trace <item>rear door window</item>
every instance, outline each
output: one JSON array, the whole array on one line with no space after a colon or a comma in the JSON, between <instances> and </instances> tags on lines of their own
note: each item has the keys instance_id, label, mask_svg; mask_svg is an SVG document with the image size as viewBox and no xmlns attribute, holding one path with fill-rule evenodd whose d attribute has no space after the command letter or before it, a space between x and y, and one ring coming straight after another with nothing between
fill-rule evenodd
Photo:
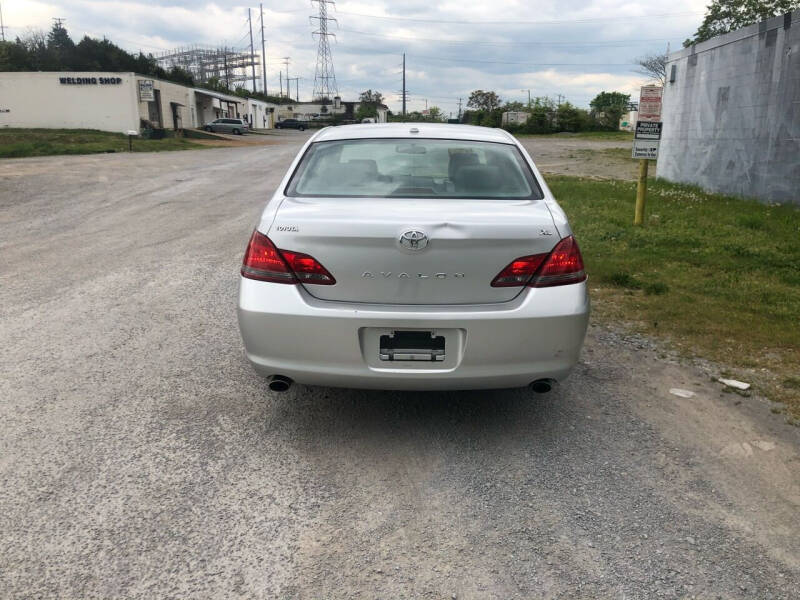
<instances>
[{"instance_id":1,"label":"rear door window","mask_svg":"<svg viewBox=\"0 0 800 600\"><path fill-rule=\"evenodd\" d=\"M405 139L372 139L319 142L311 145L294 174L286 191L288 196L345 197L401 197L424 198L435 197L501 199L539 199L543 197L540 187L516 146L501 143L457 140Z\"/></svg>"}]
</instances>

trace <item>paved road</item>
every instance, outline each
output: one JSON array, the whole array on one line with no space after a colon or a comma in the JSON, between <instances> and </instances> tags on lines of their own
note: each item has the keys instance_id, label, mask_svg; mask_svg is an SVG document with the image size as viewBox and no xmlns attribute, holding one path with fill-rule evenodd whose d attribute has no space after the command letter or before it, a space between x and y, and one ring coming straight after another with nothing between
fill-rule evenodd
<instances>
[{"instance_id":1,"label":"paved road","mask_svg":"<svg viewBox=\"0 0 800 600\"><path fill-rule=\"evenodd\" d=\"M295 386L287 395L272 395L243 360L234 311L239 260L262 205L304 136L286 136L282 145L172 153L24 159L0 163L0 597L351 598L796 598L800 587L800 435L758 399L726 394L701 370L664 359L654 344L593 325L578 372L555 393L538 397L525 390L472 393L380 393ZM668 394L669 387L691 388L698 395L688 401Z\"/></svg>"}]
</instances>

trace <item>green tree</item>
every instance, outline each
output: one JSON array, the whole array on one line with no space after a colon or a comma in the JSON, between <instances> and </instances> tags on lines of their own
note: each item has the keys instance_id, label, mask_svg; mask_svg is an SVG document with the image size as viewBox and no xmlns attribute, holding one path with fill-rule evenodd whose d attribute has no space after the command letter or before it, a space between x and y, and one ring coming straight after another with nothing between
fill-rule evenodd
<instances>
[{"instance_id":1,"label":"green tree","mask_svg":"<svg viewBox=\"0 0 800 600\"><path fill-rule=\"evenodd\" d=\"M591 125L588 111L576 107L567 102L565 102L558 106L556 113L556 119L559 131L574 132L589 130Z\"/></svg>"},{"instance_id":2,"label":"green tree","mask_svg":"<svg viewBox=\"0 0 800 600\"><path fill-rule=\"evenodd\" d=\"M366 118L377 118L377 107L383 103L383 96L380 92L369 89L359 94L359 106L354 116L356 121L359 122Z\"/></svg>"},{"instance_id":3,"label":"green tree","mask_svg":"<svg viewBox=\"0 0 800 600\"><path fill-rule=\"evenodd\" d=\"M428 114L427 116L429 120L434 121L443 121L443 114L441 110L438 106L431 106L428 110Z\"/></svg>"},{"instance_id":4,"label":"green tree","mask_svg":"<svg viewBox=\"0 0 800 600\"><path fill-rule=\"evenodd\" d=\"M365 118L377 118L377 105L373 103L367 103L363 102L359 104L358 108L355 113L354 117L357 122L361 122Z\"/></svg>"},{"instance_id":5,"label":"green tree","mask_svg":"<svg viewBox=\"0 0 800 600\"><path fill-rule=\"evenodd\" d=\"M622 115L625 111L630 100L630 95L617 92L607 92L603 91L589 103L597 120L603 128L611 130L617 130L619 126L619 122Z\"/></svg>"},{"instance_id":6,"label":"green tree","mask_svg":"<svg viewBox=\"0 0 800 600\"><path fill-rule=\"evenodd\" d=\"M70 70L79 68L75 63L75 44L69 36L66 30L60 23L56 22L53 26L47 37L47 49L50 62L53 68Z\"/></svg>"},{"instance_id":7,"label":"green tree","mask_svg":"<svg viewBox=\"0 0 800 600\"><path fill-rule=\"evenodd\" d=\"M707 13L693 38L687 39L684 43L685 47L704 41L721 34L727 33L767 18L786 13L800 7L800 0L712 0L711 4L707 6Z\"/></svg>"},{"instance_id":8,"label":"green tree","mask_svg":"<svg viewBox=\"0 0 800 600\"><path fill-rule=\"evenodd\" d=\"M369 89L359 95L359 103L373 104L377 105L382 104L384 100L383 96L380 92Z\"/></svg>"},{"instance_id":9,"label":"green tree","mask_svg":"<svg viewBox=\"0 0 800 600\"><path fill-rule=\"evenodd\" d=\"M168 72L158 66L156 59L152 55L132 54L117 46L107 39L97 39L86 36L76 45L69 36L67 31L63 26L56 24L47 35L37 29L12 42L0 43L0 71L99 71L122 72L131 71L192 86L193 79L190 74L182 69L173 69Z\"/></svg>"},{"instance_id":10,"label":"green tree","mask_svg":"<svg viewBox=\"0 0 800 600\"><path fill-rule=\"evenodd\" d=\"M501 109L505 112L527 112L529 109L528 104L516 101L506 102Z\"/></svg>"},{"instance_id":11,"label":"green tree","mask_svg":"<svg viewBox=\"0 0 800 600\"><path fill-rule=\"evenodd\" d=\"M190 87L194 86L194 77L189 71L177 66L173 66L167 74L168 77L171 81L185 85Z\"/></svg>"},{"instance_id":12,"label":"green tree","mask_svg":"<svg viewBox=\"0 0 800 600\"><path fill-rule=\"evenodd\" d=\"M496 93L492 91L474 90L470 95L466 105L478 111L491 112L500 107L502 100Z\"/></svg>"}]
</instances>

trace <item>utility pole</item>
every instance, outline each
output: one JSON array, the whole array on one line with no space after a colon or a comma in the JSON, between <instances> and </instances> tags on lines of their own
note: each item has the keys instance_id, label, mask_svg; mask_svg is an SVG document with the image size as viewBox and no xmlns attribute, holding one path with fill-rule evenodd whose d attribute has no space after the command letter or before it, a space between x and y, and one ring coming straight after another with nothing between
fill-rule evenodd
<instances>
[{"instance_id":1,"label":"utility pole","mask_svg":"<svg viewBox=\"0 0 800 600\"><path fill-rule=\"evenodd\" d=\"M265 42L264 27L264 23L263 2L260 6L260 15L261 35L262 57L263 92L266 96L268 93L267 86L266 63Z\"/></svg>"},{"instance_id":2,"label":"utility pole","mask_svg":"<svg viewBox=\"0 0 800 600\"><path fill-rule=\"evenodd\" d=\"M1 3L0 6L0 35L2 35L2 41L4 42L6 41L5 34L5 27L3 23L2 8Z\"/></svg>"},{"instance_id":3,"label":"utility pole","mask_svg":"<svg viewBox=\"0 0 800 600\"><path fill-rule=\"evenodd\" d=\"M282 98L283 94L282 73L282 71L279 71L279 80L280 90L279 94Z\"/></svg>"},{"instance_id":4,"label":"utility pole","mask_svg":"<svg viewBox=\"0 0 800 600\"><path fill-rule=\"evenodd\" d=\"M460 123L462 116L462 100L460 97L458 100L458 119Z\"/></svg>"},{"instance_id":5,"label":"utility pole","mask_svg":"<svg viewBox=\"0 0 800 600\"><path fill-rule=\"evenodd\" d=\"M225 78L226 84L226 88L230 88L230 77L227 62L228 50L226 46L223 50L223 61Z\"/></svg>"},{"instance_id":6,"label":"utility pole","mask_svg":"<svg viewBox=\"0 0 800 600\"><path fill-rule=\"evenodd\" d=\"M520 91L527 91L528 98L528 102L527 105L530 110L531 106L531 90L529 89Z\"/></svg>"},{"instance_id":7,"label":"utility pole","mask_svg":"<svg viewBox=\"0 0 800 600\"><path fill-rule=\"evenodd\" d=\"M283 61L286 68L286 74L285 78L287 83L286 88L286 97L290 99L290 94L289 69L290 57L283 57Z\"/></svg>"},{"instance_id":8,"label":"utility pole","mask_svg":"<svg viewBox=\"0 0 800 600\"><path fill-rule=\"evenodd\" d=\"M56 27L60 28L63 27L63 22L67 19L61 18L53 18L52 21L53 19L56 23Z\"/></svg>"},{"instance_id":9,"label":"utility pole","mask_svg":"<svg viewBox=\"0 0 800 600\"><path fill-rule=\"evenodd\" d=\"M290 78L286 77L287 85L287 97L290 97L290 89L291 81L295 81L296 83L296 101L299 102L299 77Z\"/></svg>"},{"instance_id":10,"label":"utility pole","mask_svg":"<svg viewBox=\"0 0 800 600\"><path fill-rule=\"evenodd\" d=\"M252 9L248 8L248 21L250 41L251 68L252 76L252 91L255 92L256 90L256 79L255 68L254 49L252 27L251 10Z\"/></svg>"},{"instance_id":11,"label":"utility pole","mask_svg":"<svg viewBox=\"0 0 800 600\"><path fill-rule=\"evenodd\" d=\"M403 55L402 78L402 115L406 117L406 98L407 94L406 89L406 57L404 52Z\"/></svg>"},{"instance_id":12,"label":"utility pole","mask_svg":"<svg viewBox=\"0 0 800 600\"><path fill-rule=\"evenodd\" d=\"M557 106L560 107L562 103L562 99L564 98L564 95L559 93L560 94L557 94L558 99Z\"/></svg>"}]
</instances>

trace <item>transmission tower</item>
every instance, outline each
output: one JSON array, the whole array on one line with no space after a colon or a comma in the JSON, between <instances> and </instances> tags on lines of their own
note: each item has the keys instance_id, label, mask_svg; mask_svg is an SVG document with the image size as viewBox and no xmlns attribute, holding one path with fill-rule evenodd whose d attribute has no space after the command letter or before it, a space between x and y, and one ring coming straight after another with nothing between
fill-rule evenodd
<instances>
[{"instance_id":1,"label":"transmission tower","mask_svg":"<svg viewBox=\"0 0 800 600\"><path fill-rule=\"evenodd\" d=\"M328 17L328 4L335 5L334 0L311 0L319 5L319 15L310 17L311 21L317 21L318 29L312 33L318 37L318 51L316 65L312 99L322 98L330 100L332 96L338 95L338 89L336 81L332 56L328 37L335 37L335 34L328 32L328 23L332 21L338 23L335 18Z\"/></svg>"}]
</instances>

